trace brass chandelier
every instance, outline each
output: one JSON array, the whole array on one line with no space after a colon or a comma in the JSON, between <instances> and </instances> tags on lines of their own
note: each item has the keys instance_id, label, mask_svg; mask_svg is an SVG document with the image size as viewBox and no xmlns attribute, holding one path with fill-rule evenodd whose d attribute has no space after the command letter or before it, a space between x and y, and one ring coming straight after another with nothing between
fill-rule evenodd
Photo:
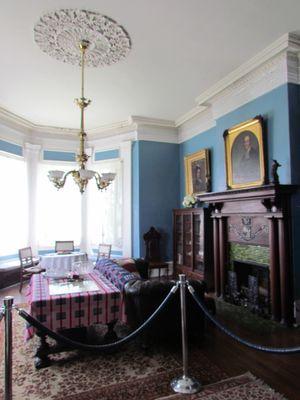
<instances>
[{"instance_id":1,"label":"brass chandelier","mask_svg":"<svg viewBox=\"0 0 300 400\"><path fill-rule=\"evenodd\" d=\"M79 169L66 172L58 170L52 170L48 172L48 178L58 190L64 187L67 178L70 174L78 186L81 194L84 193L88 183L93 177L99 190L106 189L112 182L115 179L116 173L101 173L101 175L95 171L86 169L86 164L89 157L85 152L85 146L86 134L84 128L84 115L85 109L92 101L84 97L84 75L85 53L89 46L89 41L83 39L79 44L79 48L81 52L81 97L74 100L79 107L81 112L81 122L79 135L80 143L79 152L76 156L76 160L79 164Z\"/></svg>"}]
</instances>

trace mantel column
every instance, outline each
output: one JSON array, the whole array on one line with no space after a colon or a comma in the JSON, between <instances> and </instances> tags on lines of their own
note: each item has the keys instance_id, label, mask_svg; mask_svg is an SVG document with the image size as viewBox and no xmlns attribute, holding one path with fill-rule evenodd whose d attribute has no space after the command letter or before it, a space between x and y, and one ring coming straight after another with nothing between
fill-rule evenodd
<instances>
[{"instance_id":1,"label":"mantel column","mask_svg":"<svg viewBox=\"0 0 300 400\"><path fill-rule=\"evenodd\" d=\"M225 285L226 277L225 279L226 265L226 248L227 244L226 235L226 217L224 217L220 216L219 221L219 254L220 259L219 263L220 275L220 297L223 298L225 293Z\"/></svg>"},{"instance_id":2,"label":"mantel column","mask_svg":"<svg viewBox=\"0 0 300 400\"><path fill-rule=\"evenodd\" d=\"M292 295L290 265L290 258L289 254L290 244L286 226L283 217L278 219L278 238L279 256L280 278L281 305L281 323L287 325L291 325L293 320L292 309Z\"/></svg>"},{"instance_id":3,"label":"mantel column","mask_svg":"<svg viewBox=\"0 0 300 400\"><path fill-rule=\"evenodd\" d=\"M280 296L280 282L279 263L278 240L278 232L277 219L273 216L269 218L269 235L270 257L270 264L269 268L270 278L270 299L272 319L276 321L280 321L281 317L280 306L281 301Z\"/></svg>"},{"instance_id":4,"label":"mantel column","mask_svg":"<svg viewBox=\"0 0 300 400\"><path fill-rule=\"evenodd\" d=\"M219 224L218 219L215 214L214 216L213 214L213 242L214 262L214 288L216 297L220 297L220 264L219 259L220 261L219 255L220 257L219 248Z\"/></svg>"},{"instance_id":5,"label":"mantel column","mask_svg":"<svg viewBox=\"0 0 300 400\"><path fill-rule=\"evenodd\" d=\"M38 254L37 227L37 192L38 170L38 165L40 157L41 146L39 145L29 143L25 143L24 150L24 157L26 161L27 170L28 190L28 196L27 194L28 202L28 245L31 246L33 254L36 255Z\"/></svg>"}]
</instances>

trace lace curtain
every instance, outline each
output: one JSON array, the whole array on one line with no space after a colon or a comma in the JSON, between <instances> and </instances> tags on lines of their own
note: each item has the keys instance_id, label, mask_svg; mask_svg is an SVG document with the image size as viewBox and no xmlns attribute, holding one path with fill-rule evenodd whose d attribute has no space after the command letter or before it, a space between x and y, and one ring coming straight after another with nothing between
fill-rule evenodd
<instances>
[{"instance_id":1,"label":"lace curtain","mask_svg":"<svg viewBox=\"0 0 300 400\"><path fill-rule=\"evenodd\" d=\"M81 195L77 186L71 177L69 176L63 189L57 190L49 180L47 176L49 170L62 170L67 171L76 166L71 163L44 163L40 163L39 167L37 187L37 232L38 248L41 249L53 248L56 240L74 240L75 246L79 246L81 234Z\"/></svg>"},{"instance_id":2,"label":"lace curtain","mask_svg":"<svg viewBox=\"0 0 300 400\"><path fill-rule=\"evenodd\" d=\"M3 154L0 154L0 179L2 187L0 199L0 219L1 223L0 238L0 257L17 254L19 248L26 247L28 238L28 218L27 195L27 175L26 164L23 158L19 158Z\"/></svg>"},{"instance_id":3,"label":"lace curtain","mask_svg":"<svg viewBox=\"0 0 300 400\"><path fill-rule=\"evenodd\" d=\"M96 249L99 243L103 243L112 244L113 250L122 251L122 162L119 160L110 160L94 163L92 164L91 169L101 172L112 172L116 173L116 178L107 190L99 191L93 183L90 183L88 194L88 229L89 241L92 248Z\"/></svg>"}]
</instances>

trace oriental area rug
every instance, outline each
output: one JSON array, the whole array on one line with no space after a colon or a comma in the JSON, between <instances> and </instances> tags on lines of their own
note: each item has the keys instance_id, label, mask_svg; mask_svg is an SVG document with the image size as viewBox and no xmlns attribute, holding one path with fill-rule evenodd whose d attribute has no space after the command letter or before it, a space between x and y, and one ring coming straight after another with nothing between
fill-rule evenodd
<instances>
[{"instance_id":1,"label":"oriental area rug","mask_svg":"<svg viewBox=\"0 0 300 400\"><path fill-rule=\"evenodd\" d=\"M231 379L215 365L197 348L191 350L189 366L191 375L197 378L203 385L202 391L194 395L175 395L170 388L170 382L174 378L182 375L181 356L180 348L176 349L156 345L147 352L143 351L137 343L132 343L111 354L102 354L80 353L76 351L50 356L55 361L50 367L39 370L34 369L33 356L38 342L36 337L26 343L24 339L24 322L14 311L13 328L13 400L132 400L173 400L196 399L219 400L281 400L285 399L249 373ZM3 387L2 383L4 379L3 344L3 323L1 323L0 342L1 346L0 389L0 399L4 398Z\"/></svg>"}]
</instances>

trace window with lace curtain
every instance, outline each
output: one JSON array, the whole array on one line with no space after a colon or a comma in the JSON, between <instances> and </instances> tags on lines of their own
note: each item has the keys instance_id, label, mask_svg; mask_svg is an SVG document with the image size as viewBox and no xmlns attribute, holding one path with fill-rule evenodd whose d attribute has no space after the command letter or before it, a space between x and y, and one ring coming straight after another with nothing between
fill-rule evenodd
<instances>
[{"instance_id":1,"label":"window with lace curtain","mask_svg":"<svg viewBox=\"0 0 300 400\"><path fill-rule=\"evenodd\" d=\"M56 240L74 240L75 246L79 246L81 233L81 195L71 176L69 176L63 189L59 190L54 187L47 177L48 171L53 169L69 171L75 164L70 163L54 162L44 163L39 164L37 191L37 236L39 249L53 248Z\"/></svg>"},{"instance_id":2,"label":"window with lace curtain","mask_svg":"<svg viewBox=\"0 0 300 400\"><path fill-rule=\"evenodd\" d=\"M122 251L122 162L118 159L115 160L109 160L93 163L91 169L100 172L112 172L116 173L116 178L107 190L99 191L94 183L90 182L88 190L88 208L87 212L88 216L88 229L89 241L92 248L96 249L100 243L112 244L112 251Z\"/></svg>"},{"instance_id":3,"label":"window with lace curtain","mask_svg":"<svg viewBox=\"0 0 300 400\"><path fill-rule=\"evenodd\" d=\"M0 259L5 256L16 255L19 248L26 247L27 243L28 227L27 186L27 171L24 159L20 157L12 156L1 153L0 156L0 177L1 185L0 208L1 231L0 236Z\"/></svg>"}]
</instances>

